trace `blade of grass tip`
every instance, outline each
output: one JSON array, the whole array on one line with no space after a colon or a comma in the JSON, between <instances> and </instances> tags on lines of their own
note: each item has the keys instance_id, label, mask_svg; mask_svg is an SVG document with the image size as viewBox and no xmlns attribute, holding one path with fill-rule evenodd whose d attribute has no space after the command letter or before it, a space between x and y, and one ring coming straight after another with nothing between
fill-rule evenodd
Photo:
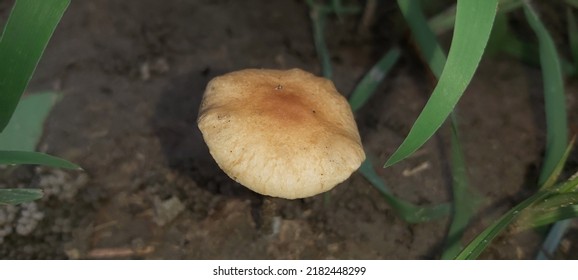
<instances>
[{"instance_id":1,"label":"blade of grass tip","mask_svg":"<svg viewBox=\"0 0 578 280\"><path fill-rule=\"evenodd\" d=\"M74 169L81 170L81 167L66 160L60 158L45 154L37 152L23 151L0 151L0 165L28 164L44 165L53 167L69 169Z\"/></svg>"},{"instance_id":2,"label":"blade of grass tip","mask_svg":"<svg viewBox=\"0 0 578 280\"><path fill-rule=\"evenodd\" d=\"M5 26L0 42L0 95L0 132L3 131L12 115L21 96L27 86L48 42L71 0L52 0L46 1L24 0L17 0L15 4Z\"/></svg>"},{"instance_id":3,"label":"blade of grass tip","mask_svg":"<svg viewBox=\"0 0 578 280\"><path fill-rule=\"evenodd\" d=\"M474 195L469 189L467 177L466 165L459 139L459 131L457 121L457 113L451 112L452 134L451 148L452 152L453 202L453 215L451 224L449 230L446 248L442 254L442 259L450 259L459 253L462 246L460 241L464 231L475 211L478 199ZM412 5L407 1L397 1L411 29L415 39L430 69L438 79L442 74L446 61L446 57L433 31L427 23L421 7L415 3Z\"/></svg>"},{"instance_id":4,"label":"blade of grass tip","mask_svg":"<svg viewBox=\"0 0 578 280\"><path fill-rule=\"evenodd\" d=\"M567 12L568 32L570 48L572 55L574 68L574 72L578 74L578 26L574 12L571 7L567 7Z\"/></svg>"},{"instance_id":5,"label":"blade of grass tip","mask_svg":"<svg viewBox=\"0 0 578 280\"><path fill-rule=\"evenodd\" d=\"M438 219L448 215L450 210L449 204L445 203L432 206L418 206L394 196L381 178L376 172L370 160L371 159L366 159L362 164L358 171L377 189L380 191L384 198L402 219L409 223L416 223L425 222Z\"/></svg>"},{"instance_id":6,"label":"blade of grass tip","mask_svg":"<svg viewBox=\"0 0 578 280\"><path fill-rule=\"evenodd\" d=\"M410 223L414 223L423 222L440 218L449 214L449 204L442 204L431 207L420 207L401 200L391 194L384 183L375 172L369 160L366 160L360 168L360 172L379 190L380 190L388 202L404 220ZM322 67L325 79L331 79L332 73L329 52L325 44L324 35L324 21L326 14L323 7L315 4L312 0L308 0L307 2L311 9L310 13L314 29L314 39L317 52L322 62Z\"/></svg>"},{"instance_id":7,"label":"blade of grass tip","mask_svg":"<svg viewBox=\"0 0 578 280\"><path fill-rule=\"evenodd\" d=\"M17 204L28 202L39 199L43 197L43 191L40 189L0 189L0 205L4 204L8 204L12 205Z\"/></svg>"},{"instance_id":8,"label":"blade of grass tip","mask_svg":"<svg viewBox=\"0 0 578 280\"><path fill-rule=\"evenodd\" d=\"M540 173L539 180L540 185L544 183L553 171L556 165L561 159L568 144L568 129L565 99L565 95L561 68L560 63L554 42L549 33L528 1L524 3L524 11L528 22L536 35L538 39L541 65L543 77L547 131L545 159Z\"/></svg>"},{"instance_id":9,"label":"blade of grass tip","mask_svg":"<svg viewBox=\"0 0 578 280\"><path fill-rule=\"evenodd\" d=\"M449 53L448 58L438 83L426 105L411 129L408 135L401 145L387 161L385 167L390 166L404 159L413 153L429 139L442 124L451 112L471 80L480 61L490 34L497 7L497 0L474 1L458 0L456 19L453 38ZM418 1L409 1L411 6ZM398 0L398 3L407 1Z\"/></svg>"},{"instance_id":10,"label":"blade of grass tip","mask_svg":"<svg viewBox=\"0 0 578 280\"><path fill-rule=\"evenodd\" d=\"M397 48L393 48L386 53L370 70L357 85L352 94L349 101L353 111L356 111L362 107L369 99L373 94L381 82L393 67L400 57L400 50Z\"/></svg>"},{"instance_id":11,"label":"blade of grass tip","mask_svg":"<svg viewBox=\"0 0 578 280\"><path fill-rule=\"evenodd\" d=\"M368 159L362 163L359 171L374 187L380 191L388 203L404 221L411 223L415 223L428 221L440 218L449 214L449 206L445 204L435 206L423 207L417 206L402 200L394 196L381 178L377 174L370 160ZM400 54L399 49L395 48L391 50L379 61L372 68L362 79L355 89L349 100L353 112L358 111L374 93L378 85L385 77L389 71L398 59Z\"/></svg>"}]
</instances>

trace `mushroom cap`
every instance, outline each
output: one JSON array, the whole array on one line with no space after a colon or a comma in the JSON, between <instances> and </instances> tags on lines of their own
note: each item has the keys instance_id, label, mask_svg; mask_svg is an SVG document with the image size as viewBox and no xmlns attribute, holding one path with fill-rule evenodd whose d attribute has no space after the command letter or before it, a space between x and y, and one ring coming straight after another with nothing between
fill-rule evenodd
<instances>
[{"instance_id":1,"label":"mushroom cap","mask_svg":"<svg viewBox=\"0 0 578 280\"><path fill-rule=\"evenodd\" d=\"M198 125L211 154L222 170L230 177L241 184L260 194L290 199L309 197L329 190L349 177L360 165L365 158L359 134L350 106L346 100L336 89L331 81L314 75L299 69L281 70L248 69L229 73L212 79L207 86L199 112Z\"/></svg>"}]
</instances>

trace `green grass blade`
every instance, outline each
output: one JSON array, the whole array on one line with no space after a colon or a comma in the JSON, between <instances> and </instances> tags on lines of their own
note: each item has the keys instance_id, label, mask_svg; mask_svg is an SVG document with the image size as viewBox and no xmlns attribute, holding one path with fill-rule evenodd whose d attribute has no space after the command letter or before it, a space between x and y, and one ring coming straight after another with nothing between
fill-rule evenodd
<instances>
[{"instance_id":1,"label":"green grass blade","mask_svg":"<svg viewBox=\"0 0 578 280\"><path fill-rule=\"evenodd\" d=\"M545 260L552 256L558 247L567 230L571 226L570 220L562 220L557 222L552 226L541 247L541 250L537 253L536 259L541 260ZM574 192L578 191L578 173L573 176L566 182L557 187L556 190L561 193ZM565 217L561 214L558 219L564 219ZM570 205L575 206L574 201L570 201ZM574 139L572 139L570 146L573 146ZM567 152L564 157L564 162L568 155L568 154Z\"/></svg>"},{"instance_id":2,"label":"green grass blade","mask_svg":"<svg viewBox=\"0 0 578 280\"><path fill-rule=\"evenodd\" d=\"M400 55L400 50L397 48L393 48L384 55L371 69L362 79L357 85L352 94L349 101L353 111L356 111L362 107L369 99L373 94L381 82L398 60Z\"/></svg>"},{"instance_id":3,"label":"green grass blade","mask_svg":"<svg viewBox=\"0 0 578 280\"><path fill-rule=\"evenodd\" d=\"M431 207L424 207L416 206L410 203L397 198L390 192L385 183L377 174L369 160L366 160L361 166L359 170L371 184L383 194L385 199L394 210L399 214L401 218L410 223L414 223L423 222L436 219L445 216L449 213L449 204L442 204ZM307 1L310 8L310 13L314 31L314 39L317 53L320 58L324 77L330 79L332 75L329 52L325 44L324 35L324 21L327 13L333 12L333 8L315 4L312 0ZM388 64L393 65L399 54L397 49L393 49L380 62L375 67L380 67L384 74L372 76L372 70L364 77L364 84L358 86L352 96L355 96L356 100L350 100L350 104L354 103L357 107L352 110L355 111L361 107L374 92L378 85L388 72Z\"/></svg>"},{"instance_id":4,"label":"green grass blade","mask_svg":"<svg viewBox=\"0 0 578 280\"><path fill-rule=\"evenodd\" d=\"M539 44L540 58L544 85L545 105L547 129L546 148L544 163L541 170L539 180L540 184L544 183L554 170L556 165L563 156L565 149L568 145L568 129L564 90L562 74L562 70L554 42L549 33L529 3L525 1L524 10L528 22L538 38Z\"/></svg>"},{"instance_id":5,"label":"green grass blade","mask_svg":"<svg viewBox=\"0 0 578 280\"><path fill-rule=\"evenodd\" d=\"M362 163L358 171L379 191L380 191L388 203L404 221L411 223L415 223L424 222L441 218L449 214L449 205L445 204L421 207L395 197L391 192L382 178L376 172L370 160L368 159ZM362 79L355 89L349 100L353 112L359 110L369 99L374 93L378 86L398 59L400 54L398 49L396 48L389 51Z\"/></svg>"},{"instance_id":6,"label":"green grass blade","mask_svg":"<svg viewBox=\"0 0 578 280\"><path fill-rule=\"evenodd\" d=\"M576 174L569 179L569 180L564 183L560 184L560 185L557 189L558 192L563 193L567 193L574 192L578 191L578 173L576 173Z\"/></svg>"},{"instance_id":7,"label":"green grass blade","mask_svg":"<svg viewBox=\"0 0 578 280\"><path fill-rule=\"evenodd\" d=\"M452 130L452 172L453 182L452 186L453 192L453 217L448 234L446 248L442 254L442 259L450 259L459 253L462 246L460 241L464 231L474 213L475 208L478 202L478 198L469 189L465 161L459 139L459 132L457 122L457 116L455 112L451 113ZM433 31L427 23L418 2L397 1L411 29L416 42L422 52L423 57L428 63L430 69L439 80L443 71L446 60L445 55Z\"/></svg>"},{"instance_id":8,"label":"green grass blade","mask_svg":"<svg viewBox=\"0 0 578 280\"><path fill-rule=\"evenodd\" d=\"M569 192L565 193L557 193L547 197L545 200L538 203L533 207L538 212L549 212L561 207L570 206L578 204L578 192ZM574 183L574 187L577 185Z\"/></svg>"},{"instance_id":9,"label":"green grass blade","mask_svg":"<svg viewBox=\"0 0 578 280\"><path fill-rule=\"evenodd\" d=\"M10 121L4 130L0 135L0 147L4 150L34 151L42 134L44 121L57 99L58 95L52 92L46 92L44 93L29 95L22 98L17 107Z\"/></svg>"},{"instance_id":10,"label":"green grass blade","mask_svg":"<svg viewBox=\"0 0 578 280\"><path fill-rule=\"evenodd\" d=\"M453 182L452 186L453 194L453 201L452 222L449 229L446 247L442 254L442 259L453 259L461 251L462 247L461 239L480 201L479 196L472 192L469 186L465 159L459 138L459 131L457 125L457 117L454 112L452 115L452 142L451 147L452 161L452 174Z\"/></svg>"},{"instance_id":11,"label":"green grass blade","mask_svg":"<svg viewBox=\"0 0 578 280\"><path fill-rule=\"evenodd\" d=\"M576 174L567 181L556 186L553 186L557 180L568 157L573 146L576 138L572 138L562 158L542 188L543 189L554 191L561 193L577 192L578 184L578 177ZM542 244L541 249L537 254L536 259L541 260L546 260L553 254L558 247L567 230L570 226L570 221L566 220L562 220L557 222L552 226ZM550 200L546 201L542 201L544 207ZM566 204L560 202L559 206L564 207ZM559 215L560 219L564 219L564 215ZM547 219L550 217L542 217L542 219ZM570 202L571 206L573 203L571 200ZM535 223L540 223L540 221L536 221ZM569 210L565 210L567 214Z\"/></svg>"},{"instance_id":12,"label":"green grass blade","mask_svg":"<svg viewBox=\"0 0 578 280\"><path fill-rule=\"evenodd\" d=\"M42 165L60 168L71 169L82 169L79 166L63 159L49 155L37 152L23 151L0 151L0 165L28 164L33 164Z\"/></svg>"},{"instance_id":13,"label":"green grass blade","mask_svg":"<svg viewBox=\"0 0 578 280\"><path fill-rule=\"evenodd\" d=\"M520 223L520 229L522 230L533 227L538 227L554 223L566 219L578 216L578 193L574 192L570 193L562 193L549 196L541 202L533 206L529 209L528 213L524 215L524 219Z\"/></svg>"},{"instance_id":14,"label":"green grass blade","mask_svg":"<svg viewBox=\"0 0 578 280\"><path fill-rule=\"evenodd\" d=\"M435 34L441 34L453 28L454 27L455 19L456 5L450 7L442 12L436 15L428 20L429 25ZM500 0L499 3L499 8L498 10L499 14L504 14L521 7L523 3L522 4L522 0Z\"/></svg>"},{"instance_id":15,"label":"green grass blade","mask_svg":"<svg viewBox=\"0 0 578 280\"><path fill-rule=\"evenodd\" d=\"M402 144L386 162L385 167L390 166L402 160L413 153L429 139L442 124L451 112L471 80L482 56L491 31L497 8L497 0L472 1L466 0L458 0L454 34L447 61L437 85L433 93L422 112L416 121L409 134ZM410 8L412 4L418 1L410 1ZM408 1L397 0L402 3Z\"/></svg>"},{"instance_id":16,"label":"green grass blade","mask_svg":"<svg viewBox=\"0 0 578 280\"><path fill-rule=\"evenodd\" d=\"M423 14L420 1L410 0L397 0L398 5L412 32L412 34L418 45L422 54L436 77L440 77L443 71L444 66L446 62L446 57L443 50L437 42L437 38L430 28L428 28L428 24L424 14Z\"/></svg>"},{"instance_id":17,"label":"green grass blade","mask_svg":"<svg viewBox=\"0 0 578 280\"><path fill-rule=\"evenodd\" d=\"M527 225L530 227L539 227L562 221L564 220L578 217L578 205L572 205L570 206L558 207L541 213L538 215L534 216L530 224ZM559 245L559 241L555 243Z\"/></svg>"},{"instance_id":18,"label":"green grass blade","mask_svg":"<svg viewBox=\"0 0 578 280\"><path fill-rule=\"evenodd\" d=\"M4 130L12 115L21 96L24 91L53 32L71 0L17 0L6 24L0 42L0 132Z\"/></svg>"},{"instance_id":19,"label":"green grass blade","mask_svg":"<svg viewBox=\"0 0 578 280\"><path fill-rule=\"evenodd\" d=\"M0 205L5 204L13 204L11 205L18 204L28 202L38 199L42 198L43 194L43 191L39 189L0 189Z\"/></svg>"},{"instance_id":20,"label":"green grass blade","mask_svg":"<svg viewBox=\"0 0 578 280\"><path fill-rule=\"evenodd\" d=\"M499 234L519 216L520 212L527 208L535 202L543 199L548 196L549 192L545 191L540 191L511 209L499 219L494 222L493 224L488 227L468 244L456 257L457 260L475 259L479 257L479 256L492 241Z\"/></svg>"},{"instance_id":21,"label":"green grass blade","mask_svg":"<svg viewBox=\"0 0 578 280\"><path fill-rule=\"evenodd\" d=\"M433 32L436 34L441 34L453 28L455 21L456 6L452 4L452 6L441 12L437 14L433 17L428 20L428 24Z\"/></svg>"},{"instance_id":22,"label":"green grass blade","mask_svg":"<svg viewBox=\"0 0 578 280\"><path fill-rule=\"evenodd\" d=\"M388 188L385 183L376 172L369 159L366 159L362 164L358 171L376 188L380 191L388 203L402 219L409 223L416 223L425 222L441 218L448 215L450 211L449 204L445 203L433 206L417 206L413 204L395 197Z\"/></svg>"},{"instance_id":23,"label":"green grass blade","mask_svg":"<svg viewBox=\"0 0 578 280\"><path fill-rule=\"evenodd\" d=\"M575 142L575 138L572 138L569 143L564 152L561 159L559 160L553 170L548 177L541 187L541 189L550 189L554 187L563 169L567 159L569 156L571 152ZM565 191L564 186L561 187L563 193Z\"/></svg>"},{"instance_id":24,"label":"green grass blade","mask_svg":"<svg viewBox=\"0 0 578 280\"><path fill-rule=\"evenodd\" d=\"M500 233L525 210L537 202L543 201L555 192L569 191L574 190L571 186L575 187L575 184L578 184L578 175L577 177L562 185L557 189L548 188L542 187L539 192L512 208L505 214L473 239L456 257L456 259L476 259L480 255L496 236ZM572 145L569 145L566 150L563 156L557 164L557 166L562 167L566 161L571 151ZM524 213L521 218L524 219L528 215ZM557 175L553 174L551 175L557 178Z\"/></svg>"}]
</instances>

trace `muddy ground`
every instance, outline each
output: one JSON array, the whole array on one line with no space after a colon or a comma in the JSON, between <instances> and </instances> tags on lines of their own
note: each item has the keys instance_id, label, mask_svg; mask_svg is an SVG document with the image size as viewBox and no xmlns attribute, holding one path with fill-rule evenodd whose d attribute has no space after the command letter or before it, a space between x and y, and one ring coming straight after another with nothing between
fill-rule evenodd
<instances>
[{"instance_id":1,"label":"muddy ground","mask_svg":"<svg viewBox=\"0 0 578 280\"><path fill-rule=\"evenodd\" d=\"M254 193L229 179L212 160L196 125L199 102L208 80L220 74L244 68L301 68L320 75L321 71L313 43L307 5L303 1L151 0L128 1L102 0L94 1L73 1L56 31L30 85L28 93L57 89L63 96L50 115L39 149L80 164L85 172L26 167L2 169L2 184L45 188L49 195L33 204L3 210L13 214L13 232L5 236L0 246L0 258L11 259L315 259L435 259L441 256L449 218L418 224L406 224L386 203L377 191L358 173L326 194L299 200L270 199ZM505 57L486 57L458 107L461 132L472 185L483 199L478 214L466 234L469 239L495 218L532 193L543 152L545 129L540 71ZM379 167L404 139L432 89L431 79L408 42L403 26L397 26L399 15L395 6L385 6L376 11L374 21L364 28L358 15L329 20L327 38L335 73L335 85L347 97L359 79L385 51L397 44L405 50L402 58L370 103L355 115L366 150ZM450 201L448 126L410 158L391 168L377 170L397 196L421 205ZM505 233L483 254L486 259L533 259L542 237L539 232ZM578 111L576 86L568 81L568 110ZM562 258L573 258L575 231L563 242ZM0 2L1 22L5 22L13 0ZM571 125L576 132L577 114L572 112ZM574 154L568 167L576 168L578 159Z\"/></svg>"}]
</instances>

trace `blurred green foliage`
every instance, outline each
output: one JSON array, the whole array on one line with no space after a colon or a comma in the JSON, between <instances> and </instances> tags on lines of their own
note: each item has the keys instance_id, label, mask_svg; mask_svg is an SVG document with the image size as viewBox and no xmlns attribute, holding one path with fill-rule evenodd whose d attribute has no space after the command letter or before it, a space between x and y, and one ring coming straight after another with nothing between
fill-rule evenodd
<instances>
[{"instance_id":1,"label":"blurred green foliage","mask_svg":"<svg viewBox=\"0 0 578 280\"><path fill-rule=\"evenodd\" d=\"M79 169L80 167L63 159L41 153L33 152L41 136L44 121L56 98L55 93L46 93L28 96L18 105L21 98L29 82L51 36L71 0L16 0L0 39L0 165L29 164L39 164L62 168ZM16 204L40 198L42 194L41 190L27 189L0 189L0 204Z\"/></svg>"}]
</instances>

